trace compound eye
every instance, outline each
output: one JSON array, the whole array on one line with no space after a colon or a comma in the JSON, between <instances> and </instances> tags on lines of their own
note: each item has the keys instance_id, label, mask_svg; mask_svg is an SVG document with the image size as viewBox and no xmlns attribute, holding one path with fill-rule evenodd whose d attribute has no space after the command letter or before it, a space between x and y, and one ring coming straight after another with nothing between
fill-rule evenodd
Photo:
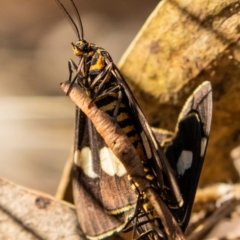
<instances>
[{"instance_id":1,"label":"compound eye","mask_svg":"<svg viewBox=\"0 0 240 240\"><path fill-rule=\"evenodd\" d=\"M83 51L85 51L85 53L88 49L88 44L87 43L83 43L82 46Z\"/></svg>"},{"instance_id":2,"label":"compound eye","mask_svg":"<svg viewBox=\"0 0 240 240\"><path fill-rule=\"evenodd\" d=\"M84 40L79 40L81 41L77 42L76 47L78 47L79 50L83 52L87 52L88 50L88 43Z\"/></svg>"}]
</instances>

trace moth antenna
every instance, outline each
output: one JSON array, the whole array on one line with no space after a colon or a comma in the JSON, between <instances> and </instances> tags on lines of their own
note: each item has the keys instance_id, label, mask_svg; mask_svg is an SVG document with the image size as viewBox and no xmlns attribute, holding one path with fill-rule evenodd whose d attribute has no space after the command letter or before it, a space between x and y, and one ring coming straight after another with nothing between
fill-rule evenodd
<instances>
[{"instance_id":1,"label":"moth antenna","mask_svg":"<svg viewBox=\"0 0 240 240\"><path fill-rule=\"evenodd\" d=\"M78 40L81 40L82 39L80 35L79 30L76 24L73 19L70 15L69 13L61 2L60 0L55 0L55 1L64 14L67 19L70 23L70 24L72 27L75 33L78 38ZM81 29L81 33L83 32L81 24L80 25ZM75 4L74 6L76 7ZM79 13L77 14L79 15ZM79 18L79 16L77 17Z\"/></svg>"},{"instance_id":2,"label":"moth antenna","mask_svg":"<svg viewBox=\"0 0 240 240\"><path fill-rule=\"evenodd\" d=\"M79 26L78 31L80 34L81 40L84 39L84 35L83 26L79 11L78 10L74 1L75 0L68 0L71 2L77 16L78 24Z\"/></svg>"}]
</instances>

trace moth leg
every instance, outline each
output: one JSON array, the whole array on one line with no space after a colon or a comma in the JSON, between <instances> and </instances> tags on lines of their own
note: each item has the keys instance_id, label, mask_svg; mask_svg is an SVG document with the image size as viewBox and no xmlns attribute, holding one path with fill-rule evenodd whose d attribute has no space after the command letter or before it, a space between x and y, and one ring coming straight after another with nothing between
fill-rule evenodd
<instances>
[{"instance_id":1,"label":"moth leg","mask_svg":"<svg viewBox=\"0 0 240 240\"><path fill-rule=\"evenodd\" d=\"M69 59L68 62L69 76L68 82L69 80L71 83L72 80L73 68L76 72L77 70L77 66L75 62L71 59Z\"/></svg>"},{"instance_id":2,"label":"moth leg","mask_svg":"<svg viewBox=\"0 0 240 240\"><path fill-rule=\"evenodd\" d=\"M123 94L121 90L122 89L119 89L118 94L117 104L116 105L113 113L113 117L116 118L118 114L120 106L121 103L123 98Z\"/></svg>"},{"instance_id":3,"label":"moth leg","mask_svg":"<svg viewBox=\"0 0 240 240\"><path fill-rule=\"evenodd\" d=\"M133 215L126 224L124 228L123 227L122 232L127 232L132 231L132 239L134 240L136 234L136 230L138 226L137 225L137 221L139 214L140 210L141 212L141 207L143 200L142 195L143 194L139 193L136 205L135 210ZM133 225L130 225L131 224Z\"/></svg>"},{"instance_id":4,"label":"moth leg","mask_svg":"<svg viewBox=\"0 0 240 240\"><path fill-rule=\"evenodd\" d=\"M101 95L100 93L105 84L109 79L111 76L112 75L108 74L103 78L105 79L102 79L100 84L99 85L97 90L94 94L93 99L96 99L103 95L105 95L106 97L107 93L106 95L106 90L102 91ZM108 89L107 88L107 92L112 92L112 90Z\"/></svg>"},{"instance_id":5,"label":"moth leg","mask_svg":"<svg viewBox=\"0 0 240 240\"><path fill-rule=\"evenodd\" d=\"M117 85L111 88L105 89L103 92L102 89L105 85L105 84L109 79L112 75L113 63L111 62L109 62L107 66L104 69L93 81L90 87L91 88L92 88L100 81L101 81L96 92L95 92L91 103L96 101L99 100L99 99L109 95L112 93L114 93L115 90L119 89L118 93L118 97L116 106L114 110L113 116L114 118L117 116L121 102L122 102L123 95L119 85ZM102 91L102 92L100 95L99 93Z\"/></svg>"},{"instance_id":6,"label":"moth leg","mask_svg":"<svg viewBox=\"0 0 240 240\"><path fill-rule=\"evenodd\" d=\"M86 70L85 58L83 57L82 57L79 62L78 67L77 64L71 59L70 58L68 62L69 76L69 80L71 83L69 87L69 89L66 94L67 95L68 95L71 89L72 85L76 82L83 88L85 89L86 88L83 83L83 80L87 79L87 75L85 74ZM72 80L73 69L77 72Z\"/></svg>"},{"instance_id":7,"label":"moth leg","mask_svg":"<svg viewBox=\"0 0 240 240\"><path fill-rule=\"evenodd\" d=\"M146 211L143 206L144 204L144 196L139 191L139 194L134 214L133 215L129 220L122 231L127 232L132 231L132 240L154 239L165 239L165 236L162 230L152 222L154 222L154 217L153 219L149 217L150 214L154 215L152 211ZM135 239L136 235L138 235L137 238L136 237ZM133 224L130 226L128 225Z\"/></svg>"},{"instance_id":8,"label":"moth leg","mask_svg":"<svg viewBox=\"0 0 240 240\"><path fill-rule=\"evenodd\" d=\"M110 95L111 95L115 94L113 95L119 94L115 92L116 90L120 88L121 87L117 85L117 86L112 87L107 89L100 94L100 95L93 97L91 102L90 105L95 102Z\"/></svg>"},{"instance_id":9,"label":"moth leg","mask_svg":"<svg viewBox=\"0 0 240 240\"><path fill-rule=\"evenodd\" d=\"M97 89L101 89L102 85L104 85L106 81L110 78L112 69L113 68L113 64L111 63L109 63L93 80L90 86L92 88L94 88L96 84L100 81L102 82L99 84L99 88Z\"/></svg>"},{"instance_id":10,"label":"moth leg","mask_svg":"<svg viewBox=\"0 0 240 240\"><path fill-rule=\"evenodd\" d=\"M93 98L92 96L93 102L97 100L94 99L98 99L105 95L106 96L107 96L106 92L112 92L116 89L111 90L111 88L105 89L102 88L106 85L105 84L110 78L111 77L112 63L109 63L102 71L101 73L97 75L90 85L90 89L93 89L96 85L99 81L100 82L98 86L96 91L94 93Z\"/></svg>"},{"instance_id":11,"label":"moth leg","mask_svg":"<svg viewBox=\"0 0 240 240\"><path fill-rule=\"evenodd\" d=\"M109 62L107 66L104 69L93 81L90 87L92 88L100 81L101 81L96 92L94 94L92 102L94 102L99 99L109 95L112 93L114 94L115 90L119 89L118 93L117 94L117 103L113 113L113 117L115 118L117 117L121 102L122 102L123 95L121 90L121 86L119 85L114 86L111 88L106 89L102 91L103 88L104 87L106 82L109 80L112 75L113 63L111 62ZM101 91L103 92L100 94L99 94Z\"/></svg>"},{"instance_id":12,"label":"moth leg","mask_svg":"<svg viewBox=\"0 0 240 240\"><path fill-rule=\"evenodd\" d=\"M71 59L69 59L68 62L69 76L68 81L71 82L71 83L67 92L66 91L66 95L68 95L71 89L72 85L76 80L77 76L77 73L75 76L73 80L72 79L72 75L74 71L73 72L73 68L76 72L77 70L77 66L73 60Z\"/></svg>"}]
</instances>

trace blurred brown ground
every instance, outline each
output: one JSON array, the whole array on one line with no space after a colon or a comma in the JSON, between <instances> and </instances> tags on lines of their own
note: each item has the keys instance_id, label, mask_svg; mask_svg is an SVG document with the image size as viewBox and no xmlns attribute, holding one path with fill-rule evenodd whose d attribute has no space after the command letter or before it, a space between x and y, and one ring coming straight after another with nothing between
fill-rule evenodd
<instances>
[{"instance_id":1,"label":"blurred brown ground","mask_svg":"<svg viewBox=\"0 0 240 240\"><path fill-rule=\"evenodd\" d=\"M58 8L53 0L49 1L42 1L38 0L32 1L19 0L14 2L2 0L0 11L0 77L1 81L0 96L0 176L22 185L54 194L56 190L63 166L68 156L73 141L74 105L63 95L58 84L68 78L67 60L73 57L70 43L77 40L71 27ZM141 0L123 1L114 1L104 0L92 2L91 1L76 1L82 17L85 33L85 37L89 42L93 42L107 49L111 54L115 62L117 62L146 19L159 1L154 0L148 1ZM67 0L63 2L68 4Z\"/></svg>"}]
</instances>

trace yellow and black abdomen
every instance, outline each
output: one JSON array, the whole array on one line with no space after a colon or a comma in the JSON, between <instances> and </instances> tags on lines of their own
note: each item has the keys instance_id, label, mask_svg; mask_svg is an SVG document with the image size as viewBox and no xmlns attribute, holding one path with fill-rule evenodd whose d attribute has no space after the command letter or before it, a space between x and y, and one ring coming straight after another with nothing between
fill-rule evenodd
<instances>
[{"instance_id":1,"label":"yellow and black abdomen","mask_svg":"<svg viewBox=\"0 0 240 240\"><path fill-rule=\"evenodd\" d=\"M139 130L140 126L134 126L137 124L134 120L134 113L132 112L127 98L123 91L123 97L120 103L118 103L119 90L115 90L109 94L105 96L105 97L95 101L95 103L100 109L108 114L113 117L114 111L118 104L119 104L118 109L117 115L114 117L117 123L121 128L128 138L133 145L142 161L143 167L146 174L146 178L150 181L152 185L156 187L156 180L154 175L150 169L150 159L148 159L141 135L142 130L144 129L140 129Z\"/></svg>"}]
</instances>

